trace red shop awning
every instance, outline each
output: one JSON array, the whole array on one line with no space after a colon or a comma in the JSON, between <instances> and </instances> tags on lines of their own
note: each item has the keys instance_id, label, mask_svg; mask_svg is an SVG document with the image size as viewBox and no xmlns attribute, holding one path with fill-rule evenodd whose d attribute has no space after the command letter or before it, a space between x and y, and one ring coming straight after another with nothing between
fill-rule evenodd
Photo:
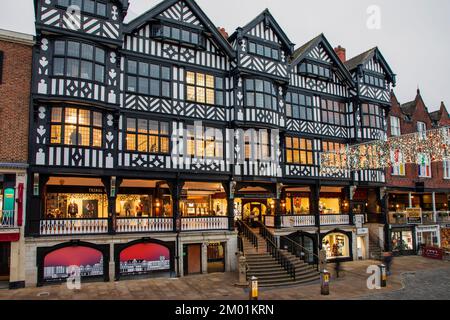
<instances>
[{"instance_id":1,"label":"red shop awning","mask_svg":"<svg viewBox=\"0 0 450 320\"><path fill-rule=\"evenodd\" d=\"M13 242L18 241L20 237L20 233L16 232L18 233L0 233L0 242Z\"/></svg>"}]
</instances>

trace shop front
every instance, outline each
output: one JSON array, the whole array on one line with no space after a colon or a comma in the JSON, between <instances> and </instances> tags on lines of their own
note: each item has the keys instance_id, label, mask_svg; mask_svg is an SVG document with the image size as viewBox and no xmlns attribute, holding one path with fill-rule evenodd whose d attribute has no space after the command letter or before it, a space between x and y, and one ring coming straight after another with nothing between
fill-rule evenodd
<instances>
[{"instance_id":1,"label":"shop front","mask_svg":"<svg viewBox=\"0 0 450 320\"><path fill-rule=\"evenodd\" d=\"M326 256L328 261L343 260L353 260L352 243L352 232L345 231L336 229L329 232L325 234L321 235L321 239L322 247L326 252Z\"/></svg>"},{"instance_id":2,"label":"shop front","mask_svg":"<svg viewBox=\"0 0 450 320\"><path fill-rule=\"evenodd\" d=\"M10 267L11 247L11 243L9 242L0 242L0 283L5 283L5 286L8 282L9 284L10 271Z\"/></svg>"},{"instance_id":3,"label":"shop front","mask_svg":"<svg viewBox=\"0 0 450 320\"><path fill-rule=\"evenodd\" d=\"M416 246L414 226L406 226L402 227L391 227L390 232L390 244L392 252L396 255L410 255L416 253Z\"/></svg>"},{"instance_id":4,"label":"shop front","mask_svg":"<svg viewBox=\"0 0 450 320\"><path fill-rule=\"evenodd\" d=\"M220 242L209 242L207 246L207 273L224 272L225 270L225 251L226 243Z\"/></svg>"},{"instance_id":5,"label":"shop front","mask_svg":"<svg viewBox=\"0 0 450 320\"><path fill-rule=\"evenodd\" d=\"M450 223L448 224L441 224L440 227L440 234L441 246L445 251L450 252Z\"/></svg>"},{"instance_id":6,"label":"shop front","mask_svg":"<svg viewBox=\"0 0 450 320\"><path fill-rule=\"evenodd\" d=\"M417 248L430 247L440 247L440 229L438 225L424 225L420 226L418 225L415 229L416 232Z\"/></svg>"}]
</instances>

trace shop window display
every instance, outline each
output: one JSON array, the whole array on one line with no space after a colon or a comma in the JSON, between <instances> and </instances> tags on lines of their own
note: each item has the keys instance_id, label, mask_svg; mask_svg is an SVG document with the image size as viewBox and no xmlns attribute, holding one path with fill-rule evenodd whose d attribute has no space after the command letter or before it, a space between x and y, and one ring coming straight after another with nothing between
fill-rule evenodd
<instances>
[{"instance_id":1,"label":"shop window display","mask_svg":"<svg viewBox=\"0 0 450 320\"><path fill-rule=\"evenodd\" d=\"M184 199L181 200L181 207L182 215L187 217L204 216L226 216L226 207L227 203L225 198L219 198L214 195L191 195L193 196L188 196Z\"/></svg>"},{"instance_id":2,"label":"shop window display","mask_svg":"<svg viewBox=\"0 0 450 320\"><path fill-rule=\"evenodd\" d=\"M107 212L108 202L105 194L85 193L48 193L46 196L46 202L45 217L48 219L73 219L80 218L84 219L95 218L107 218Z\"/></svg>"},{"instance_id":3,"label":"shop window display","mask_svg":"<svg viewBox=\"0 0 450 320\"><path fill-rule=\"evenodd\" d=\"M296 215L303 214L309 214L310 212L310 201L309 196L289 196L285 198L286 204L286 214L290 215L292 214Z\"/></svg>"},{"instance_id":4,"label":"shop window display","mask_svg":"<svg viewBox=\"0 0 450 320\"><path fill-rule=\"evenodd\" d=\"M340 199L338 198L320 198L319 204L319 208L320 214L336 214L340 213Z\"/></svg>"},{"instance_id":5,"label":"shop window display","mask_svg":"<svg viewBox=\"0 0 450 320\"><path fill-rule=\"evenodd\" d=\"M124 217L135 217L152 216L153 211L152 200L152 196L148 195L126 194L118 194L116 201L116 212L117 216Z\"/></svg>"},{"instance_id":6,"label":"shop window display","mask_svg":"<svg viewBox=\"0 0 450 320\"><path fill-rule=\"evenodd\" d=\"M412 231L393 231L391 236L392 248L393 251L399 251L412 250L414 249L413 242L413 236Z\"/></svg>"},{"instance_id":7,"label":"shop window display","mask_svg":"<svg viewBox=\"0 0 450 320\"><path fill-rule=\"evenodd\" d=\"M339 233L333 233L324 237L322 241L322 245L326 252L327 258L350 257L349 244L349 240L347 236L343 234Z\"/></svg>"}]
</instances>

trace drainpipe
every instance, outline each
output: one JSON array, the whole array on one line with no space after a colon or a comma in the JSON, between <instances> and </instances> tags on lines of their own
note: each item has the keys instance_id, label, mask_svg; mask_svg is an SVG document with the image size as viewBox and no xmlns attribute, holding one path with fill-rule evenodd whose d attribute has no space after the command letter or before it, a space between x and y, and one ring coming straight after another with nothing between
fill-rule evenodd
<instances>
[{"instance_id":1,"label":"drainpipe","mask_svg":"<svg viewBox=\"0 0 450 320\"><path fill-rule=\"evenodd\" d=\"M432 202L433 218L433 222L436 222L437 220L436 202L435 196L435 192L432 192Z\"/></svg>"}]
</instances>

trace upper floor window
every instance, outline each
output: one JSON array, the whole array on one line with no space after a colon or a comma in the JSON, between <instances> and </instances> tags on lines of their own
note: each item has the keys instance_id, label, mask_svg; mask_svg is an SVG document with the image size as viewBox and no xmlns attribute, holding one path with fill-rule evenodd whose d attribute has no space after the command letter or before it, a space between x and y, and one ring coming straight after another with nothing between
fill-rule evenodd
<instances>
[{"instance_id":1,"label":"upper floor window","mask_svg":"<svg viewBox=\"0 0 450 320\"><path fill-rule=\"evenodd\" d=\"M346 125L345 114L345 103L340 102L321 98L321 106L322 122L332 124L344 126Z\"/></svg>"},{"instance_id":2,"label":"upper floor window","mask_svg":"<svg viewBox=\"0 0 450 320\"><path fill-rule=\"evenodd\" d=\"M403 154L400 150L391 150L391 173L392 175L403 176L405 175L405 164Z\"/></svg>"},{"instance_id":3,"label":"upper floor window","mask_svg":"<svg viewBox=\"0 0 450 320\"><path fill-rule=\"evenodd\" d=\"M90 14L94 14L105 17L107 16L107 5L105 1L93 0L58 0L57 4L64 7L68 7L72 5L78 6L82 11Z\"/></svg>"},{"instance_id":4,"label":"upper floor window","mask_svg":"<svg viewBox=\"0 0 450 320\"><path fill-rule=\"evenodd\" d=\"M267 160L271 155L270 149L271 149L270 137L270 133L266 130L260 130L250 129L245 131L244 135L245 157L246 160Z\"/></svg>"},{"instance_id":5,"label":"upper floor window","mask_svg":"<svg viewBox=\"0 0 450 320\"><path fill-rule=\"evenodd\" d=\"M286 162L288 163L308 165L314 165L313 154L312 140L308 139L301 138L295 137L286 137Z\"/></svg>"},{"instance_id":6,"label":"upper floor window","mask_svg":"<svg viewBox=\"0 0 450 320\"><path fill-rule=\"evenodd\" d=\"M200 103L213 104L223 106L224 102L224 82L223 78L199 72L194 72L188 71L186 74L186 81L187 85L186 90L186 100Z\"/></svg>"},{"instance_id":7,"label":"upper floor window","mask_svg":"<svg viewBox=\"0 0 450 320\"><path fill-rule=\"evenodd\" d=\"M210 127L204 127L200 130L194 126L187 126L187 155L194 157L201 158L223 158L223 147L224 149L223 137L221 129Z\"/></svg>"},{"instance_id":8,"label":"upper floor window","mask_svg":"<svg viewBox=\"0 0 450 320\"><path fill-rule=\"evenodd\" d=\"M384 123L383 119L384 115L382 110L378 105L370 104L362 104L362 122L363 126L367 127L378 128L382 128L384 127Z\"/></svg>"},{"instance_id":9,"label":"upper floor window","mask_svg":"<svg viewBox=\"0 0 450 320\"><path fill-rule=\"evenodd\" d=\"M427 127L426 129L426 124L425 122L417 121L417 131L422 139L425 139L426 135Z\"/></svg>"},{"instance_id":10,"label":"upper floor window","mask_svg":"<svg viewBox=\"0 0 450 320\"><path fill-rule=\"evenodd\" d=\"M345 165L346 157L345 153L343 151L345 150L346 146L345 144L337 142L327 141L322 141L322 148L323 152L330 152L329 156L330 158L331 163L336 167L340 167L343 165Z\"/></svg>"},{"instance_id":11,"label":"upper floor window","mask_svg":"<svg viewBox=\"0 0 450 320\"><path fill-rule=\"evenodd\" d=\"M53 144L59 144L85 146L102 147L102 124L103 122L101 113L83 109L71 108L66 108L54 107L51 112L51 135L50 142Z\"/></svg>"},{"instance_id":12,"label":"upper floor window","mask_svg":"<svg viewBox=\"0 0 450 320\"><path fill-rule=\"evenodd\" d=\"M135 92L146 95L150 95L158 97L170 97L171 72L169 67L163 66L156 64L151 64L132 60L128 60L127 67L127 90L131 92Z\"/></svg>"},{"instance_id":13,"label":"upper floor window","mask_svg":"<svg viewBox=\"0 0 450 320\"><path fill-rule=\"evenodd\" d=\"M308 75L312 75L328 79L329 78L331 77L331 71L329 66L307 62L305 62L300 65L299 69L299 73Z\"/></svg>"},{"instance_id":14,"label":"upper floor window","mask_svg":"<svg viewBox=\"0 0 450 320\"><path fill-rule=\"evenodd\" d=\"M286 115L289 117L300 119L304 120L313 121L313 98L310 96L294 93L288 92L286 95Z\"/></svg>"},{"instance_id":15,"label":"upper floor window","mask_svg":"<svg viewBox=\"0 0 450 320\"><path fill-rule=\"evenodd\" d=\"M105 78L105 52L104 50L91 45L72 41L55 41L54 46L53 75L56 76L64 76L89 80L94 80L103 83Z\"/></svg>"},{"instance_id":16,"label":"upper floor window","mask_svg":"<svg viewBox=\"0 0 450 320\"><path fill-rule=\"evenodd\" d=\"M443 175L444 179L450 179L450 160L444 160L443 163L443 168L444 172Z\"/></svg>"},{"instance_id":17,"label":"upper floor window","mask_svg":"<svg viewBox=\"0 0 450 320\"><path fill-rule=\"evenodd\" d=\"M202 38L198 31L189 30L181 29L180 28L166 25L162 25L158 24L152 26L152 36L155 37L172 40L174 41L197 46L202 44Z\"/></svg>"},{"instance_id":18,"label":"upper floor window","mask_svg":"<svg viewBox=\"0 0 450 320\"><path fill-rule=\"evenodd\" d=\"M247 79L245 83L246 85L246 105L249 107L255 107L276 110L278 110L277 103L277 95L275 87L271 82L258 79Z\"/></svg>"},{"instance_id":19,"label":"upper floor window","mask_svg":"<svg viewBox=\"0 0 450 320\"><path fill-rule=\"evenodd\" d=\"M394 136L400 136L401 134L400 122L400 118L395 116L390 116L390 123L391 135Z\"/></svg>"},{"instance_id":20,"label":"upper floor window","mask_svg":"<svg viewBox=\"0 0 450 320\"><path fill-rule=\"evenodd\" d=\"M431 177L431 166L430 157L428 154L420 153L418 155L418 173L419 177Z\"/></svg>"},{"instance_id":21,"label":"upper floor window","mask_svg":"<svg viewBox=\"0 0 450 320\"><path fill-rule=\"evenodd\" d=\"M272 59L277 60L279 60L279 50L275 48L273 48L269 46L259 44L250 41L249 44L249 53L255 54L261 56Z\"/></svg>"},{"instance_id":22,"label":"upper floor window","mask_svg":"<svg viewBox=\"0 0 450 320\"><path fill-rule=\"evenodd\" d=\"M364 80L365 84L378 87L381 88L385 88L385 82L384 78L378 76L366 74L364 76Z\"/></svg>"},{"instance_id":23,"label":"upper floor window","mask_svg":"<svg viewBox=\"0 0 450 320\"><path fill-rule=\"evenodd\" d=\"M169 124L166 122L161 122L152 120L131 118L126 118L126 147L128 151L134 151L154 153L169 153Z\"/></svg>"}]
</instances>

